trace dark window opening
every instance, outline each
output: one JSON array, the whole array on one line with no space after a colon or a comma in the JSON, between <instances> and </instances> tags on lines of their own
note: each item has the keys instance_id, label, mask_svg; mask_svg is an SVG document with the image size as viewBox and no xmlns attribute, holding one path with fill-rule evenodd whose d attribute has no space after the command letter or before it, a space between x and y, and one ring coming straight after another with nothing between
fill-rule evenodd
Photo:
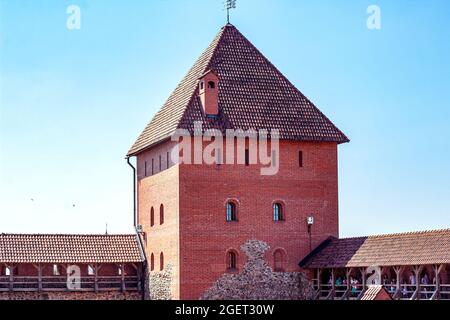
<instances>
[{"instance_id":1,"label":"dark window opening","mask_svg":"<svg viewBox=\"0 0 450 320\"><path fill-rule=\"evenodd\" d=\"M283 251L280 249L279 249L274 252L274 271L277 272L284 272L284 260L285 260L284 256L285 256Z\"/></svg>"},{"instance_id":2,"label":"dark window opening","mask_svg":"<svg viewBox=\"0 0 450 320\"><path fill-rule=\"evenodd\" d=\"M248 166L250 165L250 158L249 149L246 149L245 152L245 165Z\"/></svg>"},{"instance_id":3,"label":"dark window opening","mask_svg":"<svg viewBox=\"0 0 450 320\"><path fill-rule=\"evenodd\" d=\"M155 264L154 263L154 255L155 254L151 253L150 264L150 270L153 271L154 271Z\"/></svg>"},{"instance_id":4,"label":"dark window opening","mask_svg":"<svg viewBox=\"0 0 450 320\"><path fill-rule=\"evenodd\" d=\"M209 81L208 84L208 88L211 89L215 89L215 82L211 81Z\"/></svg>"},{"instance_id":5,"label":"dark window opening","mask_svg":"<svg viewBox=\"0 0 450 320\"><path fill-rule=\"evenodd\" d=\"M273 206L273 217L274 221L283 221L284 219L283 206L279 203L275 203Z\"/></svg>"},{"instance_id":6,"label":"dark window opening","mask_svg":"<svg viewBox=\"0 0 450 320\"><path fill-rule=\"evenodd\" d=\"M154 159L152 159L151 172L152 175L154 175Z\"/></svg>"},{"instance_id":7,"label":"dark window opening","mask_svg":"<svg viewBox=\"0 0 450 320\"><path fill-rule=\"evenodd\" d=\"M204 81L200 81L200 89L203 90L204 88Z\"/></svg>"},{"instance_id":8,"label":"dark window opening","mask_svg":"<svg viewBox=\"0 0 450 320\"><path fill-rule=\"evenodd\" d=\"M162 251L160 254L160 271L163 271L164 269L164 255Z\"/></svg>"},{"instance_id":9,"label":"dark window opening","mask_svg":"<svg viewBox=\"0 0 450 320\"><path fill-rule=\"evenodd\" d=\"M227 255L227 268L230 272L231 271L237 270L237 253L233 251L229 251Z\"/></svg>"},{"instance_id":10,"label":"dark window opening","mask_svg":"<svg viewBox=\"0 0 450 320\"><path fill-rule=\"evenodd\" d=\"M151 207L150 220L151 227L153 227L155 223L154 216L154 209L155 208Z\"/></svg>"},{"instance_id":11,"label":"dark window opening","mask_svg":"<svg viewBox=\"0 0 450 320\"><path fill-rule=\"evenodd\" d=\"M299 167L303 167L303 152L301 151L299 151Z\"/></svg>"},{"instance_id":12,"label":"dark window opening","mask_svg":"<svg viewBox=\"0 0 450 320\"><path fill-rule=\"evenodd\" d=\"M161 204L160 209L160 225L164 224L164 208L163 204Z\"/></svg>"},{"instance_id":13,"label":"dark window opening","mask_svg":"<svg viewBox=\"0 0 450 320\"><path fill-rule=\"evenodd\" d=\"M144 176L147 177L147 161L145 161L144 172Z\"/></svg>"},{"instance_id":14,"label":"dark window opening","mask_svg":"<svg viewBox=\"0 0 450 320\"><path fill-rule=\"evenodd\" d=\"M162 170L162 164L161 155L159 155L159 169L160 173Z\"/></svg>"},{"instance_id":15,"label":"dark window opening","mask_svg":"<svg viewBox=\"0 0 450 320\"><path fill-rule=\"evenodd\" d=\"M235 203L231 202L228 202L226 206L226 218L227 222L237 221L236 207Z\"/></svg>"}]
</instances>

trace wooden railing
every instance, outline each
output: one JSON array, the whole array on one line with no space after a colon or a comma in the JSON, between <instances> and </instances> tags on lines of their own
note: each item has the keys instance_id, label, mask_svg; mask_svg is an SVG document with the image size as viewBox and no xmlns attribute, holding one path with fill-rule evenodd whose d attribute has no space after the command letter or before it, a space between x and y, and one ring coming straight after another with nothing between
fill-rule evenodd
<instances>
[{"instance_id":1,"label":"wooden railing","mask_svg":"<svg viewBox=\"0 0 450 320\"><path fill-rule=\"evenodd\" d=\"M69 289L67 283L67 278L63 276L42 276L39 280L39 277L21 276L15 276L11 278L8 276L0 276L0 291L105 291L124 290L131 291L140 290L140 280L138 276L98 276L96 280L94 276L86 276L80 278L80 289Z\"/></svg>"},{"instance_id":2,"label":"wooden railing","mask_svg":"<svg viewBox=\"0 0 450 320\"><path fill-rule=\"evenodd\" d=\"M400 290L397 294L397 288L396 284L387 284L383 287L393 298L401 300L430 300L434 299L439 300L450 300L450 284L440 284L438 291L436 285L419 285L419 291L416 285L408 284L400 284ZM363 291L363 287L362 284L351 284L349 289L346 284L336 285L332 286L331 284L319 284L317 279L313 279L313 287L316 292L315 299L320 300L330 299L333 300L347 299L352 300L359 298Z\"/></svg>"}]
</instances>

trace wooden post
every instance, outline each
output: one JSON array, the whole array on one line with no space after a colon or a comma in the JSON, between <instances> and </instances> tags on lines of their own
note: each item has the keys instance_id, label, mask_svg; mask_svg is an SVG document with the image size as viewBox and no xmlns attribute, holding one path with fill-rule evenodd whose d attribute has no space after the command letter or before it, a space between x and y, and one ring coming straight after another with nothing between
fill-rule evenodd
<instances>
[{"instance_id":1,"label":"wooden post","mask_svg":"<svg viewBox=\"0 0 450 320\"><path fill-rule=\"evenodd\" d=\"M141 275L140 269L141 268L136 265L137 264L132 263L131 266L136 270L137 280L137 289L140 290L141 288L141 280L140 273Z\"/></svg>"},{"instance_id":2,"label":"wooden post","mask_svg":"<svg viewBox=\"0 0 450 320\"><path fill-rule=\"evenodd\" d=\"M123 292L126 290L125 279L125 270L123 262L120 266L121 270L121 288Z\"/></svg>"},{"instance_id":3,"label":"wooden post","mask_svg":"<svg viewBox=\"0 0 450 320\"><path fill-rule=\"evenodd\" d=\"M393 267L393 269L396 274L396 290L393 297L395 299L397 299L397 297L400 297L401 293L401 274L403 273L404 269L404 267L400 267L396 266L397 267Z\"/></svg>"},{"instance_id":4,"label":"wooden post","mask_svg":"<svg viewBox=\"0 0 450 320\"><path fill-rule=\"evenodd\" d=\"M423 269L423 268L422 264L421 266L413 266L413 269L412 267L415 276L416 284L416 290L412 297L412 300L416 300L415 299L419 300L421 299L420 286L420 274Z\"/></svg>"},{"instance_id":5,"label":"wooden post","mask_svg":"<svg viewBox=\"0 0 450 320\"><path fill-rule=\"evenodd\" d=\"M441 272L443 269L444 265L442 264L440 265L435 265L433 266L433 270L435 274L435 290L431 298L433 300L439 300L440 298L440 277L439 277Z\"/></svg>"},{"instance_id":6,"label":"wooden post","mask_svg":"<svg viewBox=\"0 0 450 320\"><path fill-rule=\"evenodd\" d=\"M10 273L9 276L9 291L13 291L14 277L13 275L14 271L14 266L10 265L8 265L7 268L8 268Z\"/></svg>"},{"instance_id":7,"label":"wooden post","mask_svg":"<svg viewBox=\"0 0 450 320\"><path fill-rule=\"evenodd\" d=\"M361 274L362 282L362 288L360 293L357 298L357 300L361 299L361 298L364 294L366 290L366 268L364 267L360 267L359 270Z\"/></svg>"},{"instance_id":8,"label":"wooden post","mask_svg":"<svg viewBox=\"0 0 450 320\"><path fill-rule=\"evenodd\" d=\"M97 294L98 290L98 266L97 262L94 266L94 290Z\"/></svg>"},{"instance_id":9,"label":"wooden post","mask_svg":"<svg viewBox=\"0 0 450 320\"><path fill-rule=\"evenodd\" d=\"M331 270L331 290L329 296L330 299L334 300L335 294L335 271L333 267Z\"/></svg>"},{"instance_id":10,"label":"wooden post","mask_svg":"<svg viewBox=\"0 0 450 320\"><path fill-rule=\"evenodd\" d=\"M346 271L346 278L347 286L346 291L343 297L342 298L347 300L351 293L351 289L350 276L353 269L354 268L347 268Z\"/></svg>"},{"instance_id":11,"label":"wooden post","mask_svg":"<svg viewBox=\"0 0 450 320\"><path fill-rule=\"evenodd\" d=\"M42 283L42 267L40 262L37 267L38 267L38 292L41 292L43 288Z\"/></svg>"},{"instance_id":12,"label":"wooden post","mask_svg":"<svg viewBox=\"0 0 450 320\"><path fill-rule=\"evenodd\" d=\"M320 299L321 295L321 277L322 271L319 267L317 270L317 280L318 288L316 296L316 299Z\"/></svg>"}]
</instances>

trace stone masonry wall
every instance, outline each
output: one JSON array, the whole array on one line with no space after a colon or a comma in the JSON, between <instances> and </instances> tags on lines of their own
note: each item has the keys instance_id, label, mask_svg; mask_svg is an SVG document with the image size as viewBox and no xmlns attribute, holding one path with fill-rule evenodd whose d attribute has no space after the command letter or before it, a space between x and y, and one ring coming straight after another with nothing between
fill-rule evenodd
<instances>
[{"instance_id":1,"label":"stone masonry wall","mask_svg":"<svg viewBox=\"0 0 450 320\"><path fill-rule=\"evenodd\" d=\"M173 275L173 268L169 263L164 270L155 272L150 272L149 277L149 284L150 300L172 300L173 297L171 287L172 289Z\"/></svg>"},{"instance_id":2,"label":"stone masonry wall","mask_svg":"<svg viewBox=\"0 0 450 320\"><path fill-rule=\"evenodd\" d=\"M241 246L241 250L248 256L248 262L244 265L242 273L236 274L225 274L209 289L205 292L201 298L203 300L305 300L313 298L313 290L312 285L303 273L297 272L273 272L271 267L267 263L264 258L265 252L270 249L267 244L261 241L255 240L250 240Z\"/></svg>"}]
</instances>

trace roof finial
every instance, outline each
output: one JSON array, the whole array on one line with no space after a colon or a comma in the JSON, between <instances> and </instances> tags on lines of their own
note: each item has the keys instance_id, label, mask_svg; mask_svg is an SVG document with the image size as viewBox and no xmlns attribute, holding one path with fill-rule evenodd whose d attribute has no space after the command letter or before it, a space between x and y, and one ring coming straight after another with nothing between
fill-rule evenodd
<instances>
[{"instance_id":1,"label":"roof finial","mask_svg":"<svg viewBox=\"0 0 450 320\"><path fill-rule=\"evenodd\" d=\"M225 7L227 11L227 22L229 25L230 21L230 10L236 8L236 0L225 0Z\"/></svg>"}]
</instances>

